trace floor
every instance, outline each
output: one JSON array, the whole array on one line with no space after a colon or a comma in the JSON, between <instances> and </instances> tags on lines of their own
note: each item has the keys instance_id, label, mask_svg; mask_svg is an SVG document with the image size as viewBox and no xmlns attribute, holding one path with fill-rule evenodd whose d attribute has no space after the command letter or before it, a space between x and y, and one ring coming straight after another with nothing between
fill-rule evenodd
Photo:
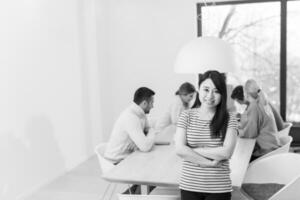
<instances>
[{"instance_id":1,"label":"floor","mask_svg":"<svg viewBox=\"0 0 300 200\"><path fill-rule=\"evenodd\" d=\"M109 183L101 179L101 172L96 155L85 162L66 174L49 184L39 190L32 195L26 198L25 200L98 200L102 199L102 195L107 187ZM116 192L120 192L125 188L120 185L116 188ZM113 195L111 199L116 200L116 195ZM106 195L107 199L111 195Z\"/></svg>"}]
</instances>

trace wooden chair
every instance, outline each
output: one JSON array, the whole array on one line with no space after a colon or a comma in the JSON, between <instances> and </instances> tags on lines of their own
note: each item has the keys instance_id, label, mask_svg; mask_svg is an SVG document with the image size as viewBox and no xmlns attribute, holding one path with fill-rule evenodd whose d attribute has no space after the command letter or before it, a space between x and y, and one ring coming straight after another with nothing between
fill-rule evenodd
<instances>
[{"instance_id":1,"label":"wooden chair","mask_svg":"<svg viewBox=\"0 0 300 200\"><path fill-rule=\"evenodd\" d=\"M181 198L180 196L174 195L136 195L122 194L118 194L119 200L180 200Z\"/></svg>"},{"instance_id":2,"label":"wooden chair","mask_svg":"<svg viewBox=\"0 0 300 200\"><path fill-rule=\"evenodd\" d=\"M261 199L276 200L284 200L286 199L291 200L295 200L299 199L300 195L300 159L300 155L293 153L283 153L269 156L262 159L250 165L246 173L242 188L246 191L246 186L249 186L249 184L256 184L258 185L257 189L264 190L263 193L267 193L266 192L263 187L269 184L279 184L282 188L277 191L273 194L269 194L270 196ZM258 193L249 194L252 197ZM255 199L259 199L257 196Z\"/></svg>"}]
</instances>

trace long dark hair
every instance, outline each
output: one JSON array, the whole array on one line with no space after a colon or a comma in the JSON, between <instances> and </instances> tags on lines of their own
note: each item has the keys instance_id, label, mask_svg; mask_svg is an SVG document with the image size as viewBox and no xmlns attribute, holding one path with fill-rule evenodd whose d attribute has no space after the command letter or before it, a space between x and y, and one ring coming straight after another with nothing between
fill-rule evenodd
<instances>
[{"instance_id":1,"label":"long dark hair","mask_svg":"<svg viewBox=\"0 0 300 200\"><path fill-rule=\"evenodd\" d=\"M211 79L221 95L221 101L217 106L216 111L212 120L210 124L211 133L213 138L217 138L220 137L223 141L226 135L226 134L229 117L229 114L227 110L227 93L226 82L226 78L225 74L215 71L211 70L213 71L208 71L203 74L199 74L199 79L198 86L200 89L201 83L207 79ZM201 103L199 99L199 94L197 93L196 101L195 102L192 108L196 108L201 106Z\"/></svg>"}]
</instances>

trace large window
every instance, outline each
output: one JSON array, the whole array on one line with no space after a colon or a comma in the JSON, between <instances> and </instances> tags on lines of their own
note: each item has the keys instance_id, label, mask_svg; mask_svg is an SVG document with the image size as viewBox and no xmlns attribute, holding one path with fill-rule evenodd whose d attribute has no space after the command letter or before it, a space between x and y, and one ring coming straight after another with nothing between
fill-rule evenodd
<instances>
[{"instance_id":1,"label":"large window","mask_svg":"<svg viewBox=\"0 0 300 200\"><path fill-rule=\"evenodd\" d=\"M238 71L240 82L244 82L250 78L254 78L259 81L270 100L279 108L279 91L280 41L280 4L277 2L270 2L268 3L258 3L235 5L226 5L203 7L201 15L202 17L202 35L217 36L231 43L235 50L237 58Z\"/></svg>"},{"instance_id":2,"label":"large window","mask_svg":"<svg viewBox=\"0 0 300 200\"><path fill-rule=\"evenodd\" d=\"M227 41L233 45L237 56L237 62L240 76L238 78L241 83L252 77L259 82L271 101L280 111L283 118L293 122L300 122L300 51L299 47L300 39L300 26L298 26L300 19L300 1L296 1L277 0L269 1L237 1L229 2L227 1L210 4L203 4L199 3L197 6L198 26L198 35L206 35L219 37Z\"/></svg>"},{"instance_id":3,"label":"large window","mask_svg":"<svg viewBox=\"0 0 300 200\"><path fill-rule=\"evenodd\" d=\"M288 1L287 4L287 98L287 106L286 117L288 121L293 121L300 122L300 46L299 48L300 40L300 1Z\"/></svg>"}]
</instances>

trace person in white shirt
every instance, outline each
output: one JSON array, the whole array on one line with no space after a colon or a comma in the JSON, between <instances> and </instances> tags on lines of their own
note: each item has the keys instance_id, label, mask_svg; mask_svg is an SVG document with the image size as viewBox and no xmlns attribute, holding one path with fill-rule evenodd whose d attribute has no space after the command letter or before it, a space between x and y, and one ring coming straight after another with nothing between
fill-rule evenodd
<instances>
[{"instance_id":1,"label":"person in white shirt","mask_svg":"<svg viewBox=\"0 0 300 200\"><path fill-rule=\"evenodd\" d=\"M153 145L156 132L152 129L150 129L146 114L148 114L153 107L154 97L155 92L150 89L145 87L140 87L142 88L137 89L134 95L133 103L127 108L123 111L115 123L109 140L104 154L104 157L116 164L125 158L131 153L136 150L144 151L145 152L150 151Z\"/></svg>"},{"instance_id":2,"label":"person in white shirt","mask_svg":"<svg viewBox=\"0 0 300 200\"><path fill-rule=\"evenodd\" d=\"M195 92L196 92L194 85L188 82L186 82L182 84L181 85L177 91L176 91L174 100L171 102L166 111L157 121L155 125L156 130L160 132L165 128L171 125L175 127L181 113L183 111L191 108L191 101L193 100Z\"/></svg>"}]
</instances>

